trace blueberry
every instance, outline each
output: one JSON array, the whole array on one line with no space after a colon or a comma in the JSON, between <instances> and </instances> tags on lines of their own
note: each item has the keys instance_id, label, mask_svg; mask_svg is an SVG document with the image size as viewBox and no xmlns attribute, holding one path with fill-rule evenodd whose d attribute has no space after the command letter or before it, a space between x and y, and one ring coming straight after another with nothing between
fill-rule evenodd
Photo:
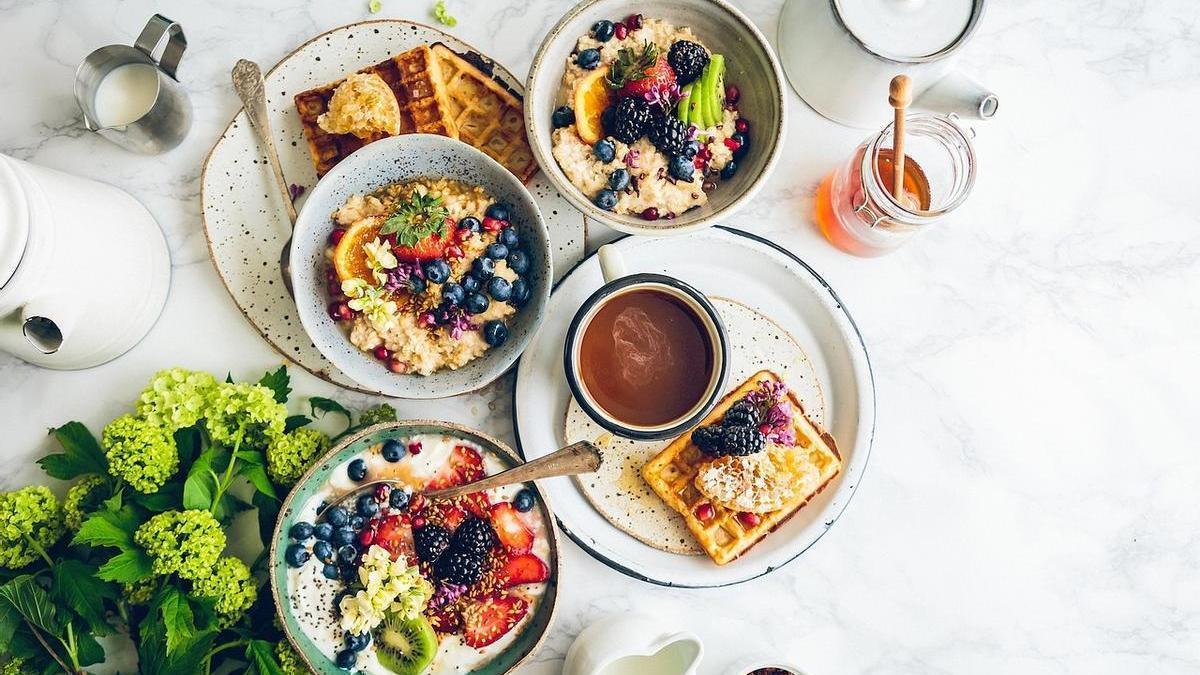
<instances>
[{"instance_id":1,"label":"blueberry","mask_svg":"<svg viewBox=\"0 0 1200 675\"><path fill-rule=\"evenodd\" d=\"M317 559L327 563L332 561L333 555L333 547L328 541L318 540L312 545L312 553Z\"/></svg>"},{"instance_id":2,"label":"blueberry","mask_svg":"<svg viewBox=\"0 0 1200 675\"><path fill-rule=\"evenodd\" d=\"M485 251L485 255L492 260L497 261L502 260L507 257L509 250L505 244L498 242L493 242L486 247Z\"/></svg>"},{"instance_id":3,"label":"blueberry","mask_svg":"<svg viewBox=\"0 0 1200 675\"><path fill-rule=\"evenodd\" d=\"M498 202L490 205L485 212L485 216L502 221L508 221L510 217L510 209L508 205L504 203Z\"/></svg>"},{"instance_id":4,"label":"blueberry","mask_svg":"<svg viewBox=\"0 0 1200 675\"><path fill-rule=\"evenodd\" d=\"M736 161L731 159L720 171L720 176L722 180L729 180L737 173L738 165Z\"/></svg>"},{"instance_id":5,"label":"blueberry","mask_svg":"<svg viewBox=\"0 0 1200 675\"><path fill-rule=\"evenodd\" d=\"M535 503L535 499L533 491L525 487L517 493L513 500L513 505L516 510L522 512L526 512L531 511Z\"/></svg>"},{"instance_id":6,"label":"blueberry","mask_svg":"<svg viewBox=\"0 0 1200 675\"><path fill-rule=\"evenodd\" d=\"M362 516L368 518L378 514L379 510L379 505L374 499L373 495L368 494L359 496L356 502L356 511Z\"/></svg>"},{"instance_id":7,"label":"blueberry","mask_svg":"<svg viewBox=\"0 0 1200 675\"><path fill-rule=\"evenodd\" d=\"M593 201L596 205L605 210L613 210L617 204L618 198L615 192L610 189L606 188L599 191Z\"/></svg>"},{"instance_id":8,"label":"blueberry","mask_svg":"<svg viewBox=\"0 0 1200 675\"><path fill-rule=\"evenodd\" d=\"M349 670L353 668L357 661L357 652L347 649L337 653L335 660L335 663L339 669L345 670Z\"/></svg>"},{"instance_id":9,"label":"blueberry","mask_svg":"<svg viewBox=\"0 0 1200 675\"><path fill-rule=\"evenodd\" d=\"M391 462L397 462L407 453L404 444L394 439L389 439L383 443L381 454L386 461ZM448 284L443 290L443 297L447 289L451 286ZM462 290L456 283L455 286Z\"/></svg>"},{"instance_id":10,"label":"blueberry","mask_svg":"<svg viewBox=\"0 0 1200 675\"><path fill-rule=\"evenodd\" d=\"M683 156L676 156L671 158L668 167L669 174L678 181L687 182L692 182L695 168L693 161Z\"/></svg>"},{"instance_id":11,"label":"blueberry","mask_svg":"<svg viewBox=\"0 0 1200 675\"><path fill-rule=\"evenodd\" d=\"M572 125L575 121L575 113L571 107L564 105L555 109L552 115L552 121L554 128L560 128Z\"/></svg>"},{"instance_id":12,"label":"blueberry","mask_svg":"<svg viewBox=\"0 0 1200 675\"><path fill-rule=\"evenodd\" d=\"M326 512L326 521L335 528L339 528L345 526L349 520L349 515L346 509L340 505L329 508ZM352 478L354 477L354 463L351 463L351 467L349 472ZM355 460L355 462L362 462L362 460Z\"/></svg>"},{"instance_id":13,"label":"blueberry","mask_svg":"<svg viewBox=\"0 0 1200 675\"><path fill-rule=\"evenodd\" d=\"M451 271L447 261L440 259L435 259L424 264L423 267L424 274L429 282L441 284L449 279Z\"/></svg>"},{"instance_id":14,"label":"blueberry","mask_svg":"<svg viewBox=\"0 0 1200 675\"><path fill-rule=\"evenodd\" d=\"M491 298L499 302L506 302L511 296L511 286L510 282L502 277L496 276L488 281L487 290Z\"/></svg>"},{"instance_id":15,"label":"blueberry","mask_svg":"<svg viewBox=\"0 0 1200 675\"><path fill-rule=\"evenodd\" d=\"M305 521L301 521L296 523L290 528L289 533L290 537L297 541L305 541L313 536L313 525Z\"/></svg>"},{"instance_id":16,"label":"blueberry","mask_svg":"<svg viewBox=\"0 0 1200 675\"><path fill-rule=\"evenodd\" d=\"M332 543L337 546L344 546L356 540L356 533L348 525L335 530Z\"/></svg>"},{"instance_id":17,"label":"blueberry","mask_svg":"<svg viewBox=\"0 0 1200 675\"><path fill-rule=\"evenodd\" d=\"M413 275L409 280L409 286L412 293L417 294L423 293L427 287L426 281L422 278Z\"/></svg>"},{"instance_id":18,"label":"blueberry","mask_svg":"<svg viewBox=\"0 0 1200 675\"><path fill-rule=\"evenodd\" d=\"M470 216L469 216L460 220L457 225L458 229L467 230L478 233L482 230L480 219Z\"/></svg>"},{"instance_id":19,"label":"blueberry","mask_svg":"<svg viewBox=\"0 0 1200 675\"><path fill-rule=\"evenodd\" d=\"M371 643L371 633L368 631L358 634L346 632L344 640L346 648L356 652L361 652Z\"/></svg>"},{"instance_id":20,"label":"blueberry","mask_svg":"<svg viewBox=\"0 0 1200 675\"><path fill-rule=\"evenodd\" d=\"M625 168L620 168L613 171L609 176L608 183L611 189L615 191L621 191L628 187L630 183L630 174Z\"/></svg>"},{"instance_id":21,"label":"blueberry","mask_svg":"<svg viewBox=\"0 0 1200 675\"><path fill-rule=\"evenodd\" d=\"M337 580L340 575L338 567L332 564L325 564L322 569L322 573L325 578L332 580Z\"/></svg>"},{"instance_id":22,"label":"blueberry","mask_svg":"<svg viewBox=\"0 0 1200 675\"><path fill-rule=\"evenodd\" d=\"M485 323L483 327L483 336L486 343L496 348L501 345L507 340L509 333L508 329L502 321L496 320L492 320Z\"/></svg>"},{"instance_id":23,"label":"blueberry","mask_svg":"<svg viewBox=\"0 0 1200 675\"><path fill-rule=\"evenodd\" d=\"M601 139L593 144L593 153L596 158L603 163L608 163L614 161L616 152L615 145L610 139Z\"/></svg>"},{"instance_id":24,"label":"blueberry","mask_svg":"<svg viewBox=\"0 0 1200 675\"><path fill-rule=\"evenodd\" d=\"M464 302L464 309L470 314L478 314L482 313L488 309L490 302L486 296L479 292L470 294Z\"/></svg>"},{"instance_id":25,"label":"blueberry","mask_svg":"<svg viewBox=\"0 0 1200 675\"><path fill-rule=\"evenodd\" d=\"M598 41L603 42L607 42L614 36L615 30L615 26L613 22L606 20L601 20L592 25L591 32L592 36Z\"/></svg>"},{"instance_id":26,"label":"blueberry","mask_svg":"<svg viewBox=\"0 0 1200 675\"><path fill-rule=\"evenodd\" d=\"M331 538L333 533L333 527L330 523L326 522L317 524L314 528L314 536L320 541L328 542Z\"/></svg>"},{"instance_id":27,"label":"blueberry","mask_svg":"<svg viewBox=\"0 0 1200 675\"><path fill-rule=\"evenodd\" d=\"M360 458L352 461L348 466L348 476L355 481L361 481L366 477L367 471L367 467L365 461Z\"/></svg>"},{"instance_id":28,"label":"blueberry","mask_svg":"<svg viewBox=\"0 0 1200 675\"><path fill-rule=\"evenodd\" d=\"M357 532L362 530L366 524L366 517L361 515L357 515L350 518L349 527L353 530Z\"/></svg>"},{"instance_id":29,"label":"blueberry","mask_svg":"<svg viewBox=\"0 0 1200 675\"><path fill-rule=\"evenodd\" d=\"M473 276L468 276L461 280L461 286L465 294L469 294L478 291L481 286L480 280Z\"/></svg>"},{"instance_id":30,"label":"blueberry","mask_svg":"<svg viewBox=\"0 0 1200 675\"><path fill-rule=\"evenodd\" d=\"M310 554L303 544L295 543L288 546L285 552L285 560L289 566L298 568L307 563L310 558Z\"/></svg>"},{"instance_id":31,"label":"blueberry","mask_svg":"<svg viewBox=\"0 0 1200 675\"><path fill-rule=\"evenodd\" d=\"M498 235L498 241L511 249L513 249L519 245L519 236L515 228L511 227L502 228Z\"/></svg>"},{"instance_id":32,"label":"blueberry","mask_svg":"<svg viewBox=\"0 0 1200 675\"><path fill-rule=\"evenodd\" d=\"M471 274L481 282L489 278L494 274L495 266L495 262L486 256L482 256L472 261Z\"/></svg>"},{"instance_id":33,"label":"blueberry","mask_svg":"<svg viewBox=\"0 0 1200 675\"><path fill-rule=\"evenodd\" d=\"M512 250L508 256L507 261L508 267L518 274L523 275L527 273L531 265L529 257L527 253L521 250Z\"/></svg>"},{"instance_id":34,"label":"blueberry","mask_svg":"<svg viewBox=\"0 0 1200 675\"><path fill-rule=\"evenodd\" d=\"M698 153L702 147L699 141L692 140L688 142L685 146L683 153L683 156L689 159L693 159Z\"/></svg>"},{"instance_id":35,"label":"blueberry","mask_svg":"<svg viewBox=\"0 0 1200 675\"><path fill-rule=\"evenodd\" d=\"M600 50L593 48L580 51L576 56L576 64L582 68L588 70L595 69L599 64L601 59Z\"/></svg>"},{"instance_id":36,"label":"blueberry","mask_svg":"<svg viewBox=\"0 0 1200 675\"><path fill-rule=\"evenodd\" d=\"M343 563L352 563L357 558L358 552L357 548L349 543L340 547L337 551L338 560Z\"/></svg>"},{"instance_id":37,"label":"blueberry","mask_svg":"<svg viewBox=\"0 0 1200 675\"><path fill-rule=\"evenodd\" d=\"M465 298L466 293L461 285L455 282L448 282L443 285L442 292L443 301L453 305L460 305Z\"/></svg>"},{"instance_id":38,"label":"blueberry","mask_svg":"<svg viewBox=\"0 0 1200 675\"><path fill-rule=\"evenodd\" d=\"M348 582L353 582L358 581L359 577L356 566L352 563L344 563L339 566L339 568L342 579Z\"/></svg>"},{"instance_id":39,"label":"blueberry","mask_svg":"<svg viewBox=\"0 0 1200 675\"><path fill-rule=\"evenodd\" d=\"M732 153L735 159L742 159L748 151L750 147L750 140L748 134L740 132L735 132L730 138L738 142L740 147Z\"/></svg>"},{"instance_id":40,"label":"blueberry","mask_svg":"<svg viewBox=\"0 0 1200 675\"><path fill-rule=\"evenodd\" d=\"M400 510L404 510L408 507L410 500L410 496L407 491L400 489L394 489L389 496L389 503L392 508Z\"/></svg>"},{"instance_id":41,"label":"blueberry","mask_svg":"<svg viewBox=\"0 0 1200 675\"><path fill-rule=\"evenodd\" d=\"M528 282L524 279L518 279L512 283L512 292L509 302L516 307L522 307L527 303L531 296L531 288Z\"/></svg>"}]
</instances>

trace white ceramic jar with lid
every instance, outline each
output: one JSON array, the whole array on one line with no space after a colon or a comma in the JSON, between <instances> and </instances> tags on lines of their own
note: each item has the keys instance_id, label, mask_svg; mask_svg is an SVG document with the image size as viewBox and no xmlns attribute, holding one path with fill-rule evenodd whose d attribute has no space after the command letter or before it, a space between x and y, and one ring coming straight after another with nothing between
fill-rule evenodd
<instances>
[{"instance_id":1,"label":"white ceramic jar with lid","mask_svg":"<svg viewBox=\"0 0 1200 675\"><path fill-rule=\"evenodd\" d=\"M0 349L36 365L58 369L80 369L104 363L130 350L150 329L161 312L170 284L170 261L165 239L150 213L130 195L115 187L0 155Z\"/></svg>"},{"instance_id":2,"label":"white ceramic jar with lid","mask_svg":"<svg viewBox=\"0 0 1200 675\"><path fill-rule=\"evenodd\" d=\"M998 96L955 69L955 59L978 25L983 14L985 0L787 0L780 17L778 39L780 62L791 85L813 109L836 122L862 128L880 128L892 113L887 100L888 84L895 75L907 74L913 81L914 107L944 113L954 113L965 119L988 119L998 111Z\"/></svg>"}]
</instances>

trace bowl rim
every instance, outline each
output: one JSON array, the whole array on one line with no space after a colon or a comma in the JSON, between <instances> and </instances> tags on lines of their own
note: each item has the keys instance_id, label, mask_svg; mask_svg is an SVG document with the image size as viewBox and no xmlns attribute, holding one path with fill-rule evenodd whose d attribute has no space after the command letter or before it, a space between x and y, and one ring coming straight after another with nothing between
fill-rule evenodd
<instances>
[{"instance_id":1,"label":"bowl rim","mask_svg":"<svg viewBox=\"0 0 1200 675\"><path fill-rule=\"evenodd\" d=\"M285 513L291 508L299 487L311 479L319 467L355 442L380 431L391 430L404 430L421 426L441 427L483 439L514 465L524 464L524 458L507 444L490 434L470 426L449 421L420 418L384 422L366 427L344 437L314 462L292 486L281 503L268 548L268 577L276 615L282 625L281 630L289 644L314 673L316 668L294 638L285 618L283 606L284 599L280 597L277 567L274 563L277 558ZM561 579L562 554L555 525L557 521L546 494L533 483L544 519L555 575L547 584L547 592L543 597L550 597L550 606L545 627L528 651L509 668L504 671L504 675L514 672L540 650L552 629L558 608L559 583Z\"/></svg>"},{"instance_id":2,"label":"bowl rim","mask_svg":"<svg viewBox=\"0 0 1200 675\"><path fill-rule=\"evenodd\" d=\"M329 216L314 216L317 200L313 198L323 186L330 185L358 168L354 161L360 162L373 153L385 153L394 146L426 142L451 148L463 152L473 160L484 165L488 173L499 175L527 198L532 208L532 222L525 226L535 226L542 232L546 265L542 289L527 304L523 311L533 310L535 315L530 329L511 352L510 360L490 375L486 374L478 379L460 387L435 391L431 394L407 391L399 394L395 388L379 387L381 395L409 400L430 400L443 399L480 390L499 379L514 366L543 320L554 277L553 258L549 232L537 201L524 183L491 157L477 148L460 140L436 134L415 133L397 135L366 144L338 163L312 187L299 212L293 230L289 254L291 260L296 260L301 239L298 235L309 220ZM360 386L369 386L353 376L347 368L343 358L326 342L317 339L310 323L314 318L309 313L312 309L302 309L299 294L302 288L297 282L299 266L290 264L290 275L298 318L305 333L326 359ZM388 382L394 382L394 378L421 377L431 381L445 371L439 370L427 376L389 373ZM314 296L305 298L311 304L318 298ZM488 358L490 350L476 358Z\"/></svg>"},{"instance_id":3,"label":"bowl rim","mask_svg":"<svg viewBox=\"0 0 1200 675\"><path fill-rule=\"evenodd\" d=\"M716 6L735 22L743 27L766 54L772 76L766 86L772 87L779 111L778 124L774 131L775 142L760 172L741 194L719 209L690 223L671 227L656 227L639 224L635 216L621 216L601 209L583 197L581 192L565 175L552 155L552 147L547 147L541 140L532 103L537 89L536 82L547 71L546 56L552 45L562 38L565 26L596 4L613 0L582 0L563 15L546 35L535 53L525 81L525 102L524 109L526 133L535 156L543 171L563 196L587 217L625 234L656 236L670 236L686 234L712 226L737 212L761 190L777 165L786 141L788 97L783 85L784 77L778 57L765 36L744 13L725 0L699 0Z\"/></svg>"}]
</instances>

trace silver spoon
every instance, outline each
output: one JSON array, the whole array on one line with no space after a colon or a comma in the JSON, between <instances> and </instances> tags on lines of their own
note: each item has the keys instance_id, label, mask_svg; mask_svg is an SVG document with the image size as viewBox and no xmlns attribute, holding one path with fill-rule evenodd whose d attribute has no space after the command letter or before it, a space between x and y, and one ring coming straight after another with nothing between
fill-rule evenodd
<instances>
[{"instance_id":1,"label":"silver spoon","mask_svg":"<svg viewBox=\"0 0 1200 675\"><path fill-rule=\"evenodd\" d=\"M285 180L276 149L274 145L266 110L265 85L262 73L257 63L241 58L232 69L232 78L236 93L242 101L251 126L266 148L268 158L288 216L293 230L297 219L297 213L293 204L290 190ZM289 295L293 294L292 284L290 276L290 249L292 240L291 229L280 254L280 269L285 287Z\"/></svg>"},{"instance_id":2,"label":"silver spoon","mask_svg":"<svg viewBox=\"0 0 1200 675\"><path fill-rule=\"evenodd\" d=\"M414 492L414 497L418 494L431 501L451 499L476 492L546 478L594 472L599 469L603 459L598 447L586 440L569 445L548 455L522 464L497 474L464 485L426 492ZM361 484L318 511L316 521L331 507L353 501L362 494L372 491L377 485L408 486L401 480L381 479Z\"/></svg>"}]
</instances>

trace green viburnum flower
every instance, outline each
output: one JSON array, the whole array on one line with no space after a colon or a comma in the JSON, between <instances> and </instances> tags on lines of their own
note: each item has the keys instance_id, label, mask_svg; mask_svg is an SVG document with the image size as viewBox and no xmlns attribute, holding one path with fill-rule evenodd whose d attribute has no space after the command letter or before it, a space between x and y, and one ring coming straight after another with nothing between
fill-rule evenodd
<instances>
[{"instance_id":1,"label":"green viburnum flower","mask_svg":"<svg viewBox=\"0 0 1200 675\"><path fill-rule=\"evenodd\" d=\"M102 489L106 482L105 478L98 475L90 475L84 477L69 488L63 502L63 510L66 526L72 531L77 531L88 516L99 508L106 497L106 492Z\"/></svg>"},{"instance_id":2,"label":"green viburnum flower","mask_svg":"<svg viewBox=\"0 0 1200 675\"><path fill-rule=\"evenodd\" d=\"M390 246L377 237L374 241L363 245L369 267L377 284L381 285L385 283L388 277L387 270L397 267L399 263Z\"/></svg>"},{"instance_id":3,"label":"green viburnum flower","mask_svg":"<svg viewBox=\"0 0 1200 675\"><path fill-rule=\"evenodd\" d=\"M0 667L0 675L32 675L35 671L25 667L26 659L22 657L13 657Z\"/></svg>"},{"instance_id":4,"label":"green viburnum flower","mask_svg":"<svg viewBox=\"0 0 1200 675\"><path fill-rule=\"evenodd\" d=\"M283 675L308 675L311 671L304 663L301 657L286 640L282 640L275 644L275 655L279 663Z\"/></svg>"},{"instance_id":5,"label":"green viburnum flower","mask_svg":"<svg viewBox=\"0 0 1200 675\"><path fill-rule=\"evenodd\" d=\"M395 614L404 619L416 618L424 610L433 593L432 585L423 577L416 565L409 566L404 556L393 559L390 552L375 544L365 554L358 570L361 589L355 593L342 598L339 604L341 615L340 626L347 632L358 634L372 630L382 622L387 614Z\"/></svg>"},{"instance_id":6,"label":"green viburnum flower","mask_svg":"<svg viewBox=\"0 0 1200 675\"><path fill-rule=\"evenodd\" d=\"M371 286L361 279L355 278L344 281L342 285L343 292L350 300L347 305L352 309L363 313L370 321L373 327L379 331L386 331L393 327L397 320L398 305L392 298L391 294L382 288Z\"/></svg>"},{"instance_id":7,"label":"green viburnum flower","mask_svg":"<svg viewBox=\"0 0 1200 675\"><path fill-rule=\"evenodd\" d=\"M287 410L283 404L277 402L272 391L262 385L243 383L238 384L220 383L206 413L206 426L212 441L232 447L240 440L252 447L263 447L284 432Z\"/></svg>"},{"instance_id":8,"label":"green viburnum flower","mask_svg":"<svg viewBox=\"0 0 1200 675\"><path fill-rule=\"evenodd\" d=\"M330 438L318 430L302 427L276 437L268 447L266 452L267 470L271 479L278 484L287 486L295 483L303 474L330 446Z\"/></svg>"},{"instance_id":9,"label":"green viburnum flower","mask_svg":"<svg viewBox=\"0 0 1200 675\"><path fill-rule=\"evenodd\" d=\"M247 565L236 557L226 556L220 558L211 570L211 575L194 580L191 595L195 597L213 598L216 602L214 608L218 616L221 627L226 628L237 622L253 604L257 596L257 585Z\"/></svg>"},{"instance_id":10,"label":"green viburnum flower","mask_svg":"<svg viewBox=\"0 0 1200 675\"><path fill-rule=\"evenodd\" d=\"M57 543L65 532L62 510L54 494L46 486L29 486L19 490L0 494L0 568L19 569L39 558L44 551Z\"/></svg>"},{"instance_id":11,"label":"green viburnum flower","mask_svg":"<svg viewBox=\"0 0 1200 675\"><path fill-rule=\"evenodd\" d=\"M376 424L395 421L397 418L396 410L389 405L381 404L381 405L371 408L362 411L359 416L359 426L370 426Z\"/></svg>"},{"instance_id":12,"label":"green viburnum flower","mask_svg":"<svg viewBox=\"0 0 1200 675\"><path fill-rule=\"evenodd\" d=\"M153 560L153 573L160 575L178 574L182 579L195 580L209 576L226 545L226 536L219 522L207 511L193 509L181 511L168 511L155 515L137 529L133 540L146 551Z\"/></svg>"},{"instance_id":13,"label":"green viburnum flower","mask_svg":"<svg viewBox=\"0 0 1200 675\"><path fill-rule=\"evenodd\" d=\"M208 406L218 387L217 381L210 373L174 368L156 373L140 396L137 403L137 414L172 431L191 426L204 417Z\"/></svg>"},{"instance_id":14,"label":"green viburnum flower","mask_svg":"<svg viewBox=\"0 0 1200 675\"><path fill-rule=\"evenodd\" d=\"M170 430L145 418L126 414L112 421L104 429L101 442L109 462L109 474L123 480L136 490L144 494L155 493L179 468L179 454Z\"/></svg>"},{"instance_id":15,"label":"green viburnum flower","mask_svg":"<svg viewBox=\"0 0 1200 675\"><path fill-rule=\"evenodd\" d=\"M135 606L143 606L148 605L153 597L158 585L157 579L152 577L140 581L122 584L122 596L128 605Z\"/></svg>"}]
</instances>

